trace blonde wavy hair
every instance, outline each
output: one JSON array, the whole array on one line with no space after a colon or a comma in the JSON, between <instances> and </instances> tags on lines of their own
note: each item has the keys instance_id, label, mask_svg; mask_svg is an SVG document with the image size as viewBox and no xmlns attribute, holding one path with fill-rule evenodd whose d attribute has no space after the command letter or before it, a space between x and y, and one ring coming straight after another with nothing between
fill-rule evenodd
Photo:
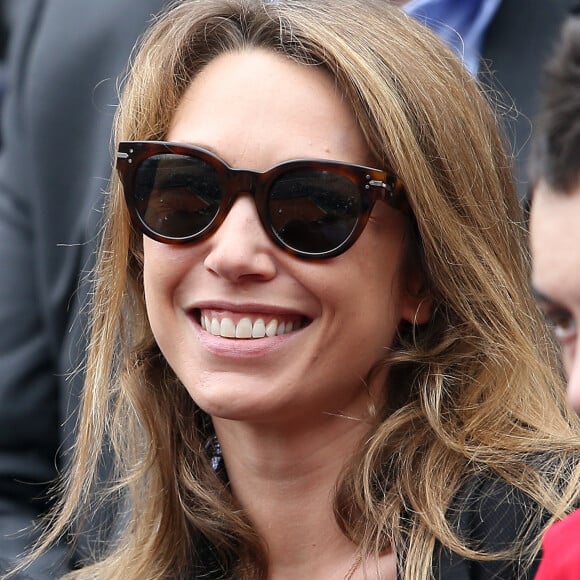
<instances>
[{"instance_id":1,"label":"blonde wavy hair","mask_svg":"<svg viewBox=\"0 0 580 580\"><path fill-rule=\"evenodd\" d=\"M377 364L390 366L388 398L359 454L351 461L336 488L335 513L342 530L368 554L378 554L388 545L394 546L400 578L416 580L430 577L437 543L463 556L482 560L505 557L531 562L539 550L540 530L573 507L580 473L576 457L580 445L578 421L565 404L563 383L551 340L528 289L528 267L520 207L512 185L511 168L493 110L477 83L435 36L384 0L282 0L183 0L162 14L143 38L126 80L116 124L115 141L164 139L176 107L191 81L207 63L222 53L260 46L305 65L325 67L352 108L374 158L395 170L405 184L415 223L418 251L435 308L429 323L422 328L403 328L395 349ZM117 507L117 529L93 562L70 577L141 579L201 577L204 562L211 561L222 578L266 578L268 562L263 544L226 486L223 473L211 467L212 422L193 402L159 352L147 321L142 284L142 239L131 228L118 177L113 175L97 269L85 390L74 460L40 551L65 534L72 534L87 513L110 498ZM521 536L506 552L491 554L479 551L458 534L448 511L460 487L478 474L506 481L538 504L522 525ZM114 472L104 493L98 475L105 447L113 453Z\"/></svg>"}]
</instances>

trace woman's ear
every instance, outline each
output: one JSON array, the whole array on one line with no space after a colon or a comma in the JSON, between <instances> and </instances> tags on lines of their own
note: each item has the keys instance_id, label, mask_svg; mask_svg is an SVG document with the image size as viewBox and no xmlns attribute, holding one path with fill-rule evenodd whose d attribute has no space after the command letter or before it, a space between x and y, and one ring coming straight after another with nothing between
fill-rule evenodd
<instances>
[{"instance_id":1,"label":"woman's ear","mask_svg":"<svg viewBox=\"0 0 580 580\"><path fill-rule=\"evenodd\" d=\"M401 318L413 325L421 325L426 323L430 320L433 310L434 300L424 275L418 268L413 268L413 271L407 276L403 283L403 287L401 309Z\"/></svg>"}]
</instances>

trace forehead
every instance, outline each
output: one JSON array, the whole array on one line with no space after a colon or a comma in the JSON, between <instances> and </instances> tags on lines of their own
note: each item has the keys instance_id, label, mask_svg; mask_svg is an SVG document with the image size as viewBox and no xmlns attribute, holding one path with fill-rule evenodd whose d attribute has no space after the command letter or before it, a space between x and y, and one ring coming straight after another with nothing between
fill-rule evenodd
<instances>
[{"instance_id":1,"label":"forehead","mask_svg":"<svg viewBox=\"0 0 580 580\"><path fill-rule=\"evenodd\" d=\"M569 304L571 300L580 302L580 182L569 192L554 191L547 183L542 181L535 187L530 219L530 247L533 261L532 282L536 290L564 304Z\"/></svg>"},{"instance_id":2,"label":"forehead","mask_svg":"<svg viewBox=\"0 0 580 580\"><path fill-rule=\"evenodd\" d=\"M168 140L193 143L215 151L231 165L262 170L289 159L304 157L332 159L366 165L370 164L369 151L350 105L345 101L337 89L334 79L321 67L302 65L269 51L260 49L250 49L242 51L223 54L212 61L196 76L186 91L176 111L167 136Z\"/></svg>"}]
</instances>

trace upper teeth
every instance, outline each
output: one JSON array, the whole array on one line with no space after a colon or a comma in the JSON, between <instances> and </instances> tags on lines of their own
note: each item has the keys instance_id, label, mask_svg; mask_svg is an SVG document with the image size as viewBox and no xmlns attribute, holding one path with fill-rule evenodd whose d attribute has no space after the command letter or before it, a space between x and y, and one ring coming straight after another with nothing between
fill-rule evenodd
<instances>
[{"instance_id":1,"label":"upper teeth","mask_svg":"<svg viewBox=\"0 0 580 580\"><path fill-rule=\"evenodd\" d=\"M266 324L263 318L258 318L254 322L248 317L241 318L236 325L232 319L226 317L219 319L202 315L200 320L202 328L214 335L229 338L240 338L244 339L270 337L287 333L300 327L300 322L280 322L276 319L272 319Z\"/></svg>"}]
</instances>

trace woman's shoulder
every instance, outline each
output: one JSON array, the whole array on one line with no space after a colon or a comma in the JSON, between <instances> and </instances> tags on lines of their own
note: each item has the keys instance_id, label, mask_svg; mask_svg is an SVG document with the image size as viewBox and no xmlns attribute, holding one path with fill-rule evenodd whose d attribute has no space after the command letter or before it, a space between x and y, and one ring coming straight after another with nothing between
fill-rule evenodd
<instances>
[{"instance_id":1,"label":"woman's shoulder","mask_svg":"<svg viewBox=\"0 0 580 580\"><path fill-rule=\"evenodd\" d=\"M471 477L461 486L448 511L448 521L463 543L469 547L482 552L495 553L514 548L524 537L537 536L540 532L542 522L547 518L538 517L539 506L527 495L510 483L496 476L486 473ZM440 548L437 560L435 577L451 580L468 580L497 578L506 579L518 579L533 578L539 562L538 556L530 567L525 565L525 558L515 558L486 561L471 560L458 555L445 548Z\"/></svg>"},{"instance_id":2,"label":"woman's shoulder","mask_svg":"<svg viewBox=\"0 0 580 580\"><path fill-rule=\"evenodd\" d=\"M522 522L528 520L539 508L534 500L514 485L499 477L487 472L482 474L471 476L459 489L448 511L448 519L452 524L457 526L457 530L468 539L480 543L484 546L498 550L504 549L511 544L516 533L521 530Z\"/></svg>"}]
</instances>

